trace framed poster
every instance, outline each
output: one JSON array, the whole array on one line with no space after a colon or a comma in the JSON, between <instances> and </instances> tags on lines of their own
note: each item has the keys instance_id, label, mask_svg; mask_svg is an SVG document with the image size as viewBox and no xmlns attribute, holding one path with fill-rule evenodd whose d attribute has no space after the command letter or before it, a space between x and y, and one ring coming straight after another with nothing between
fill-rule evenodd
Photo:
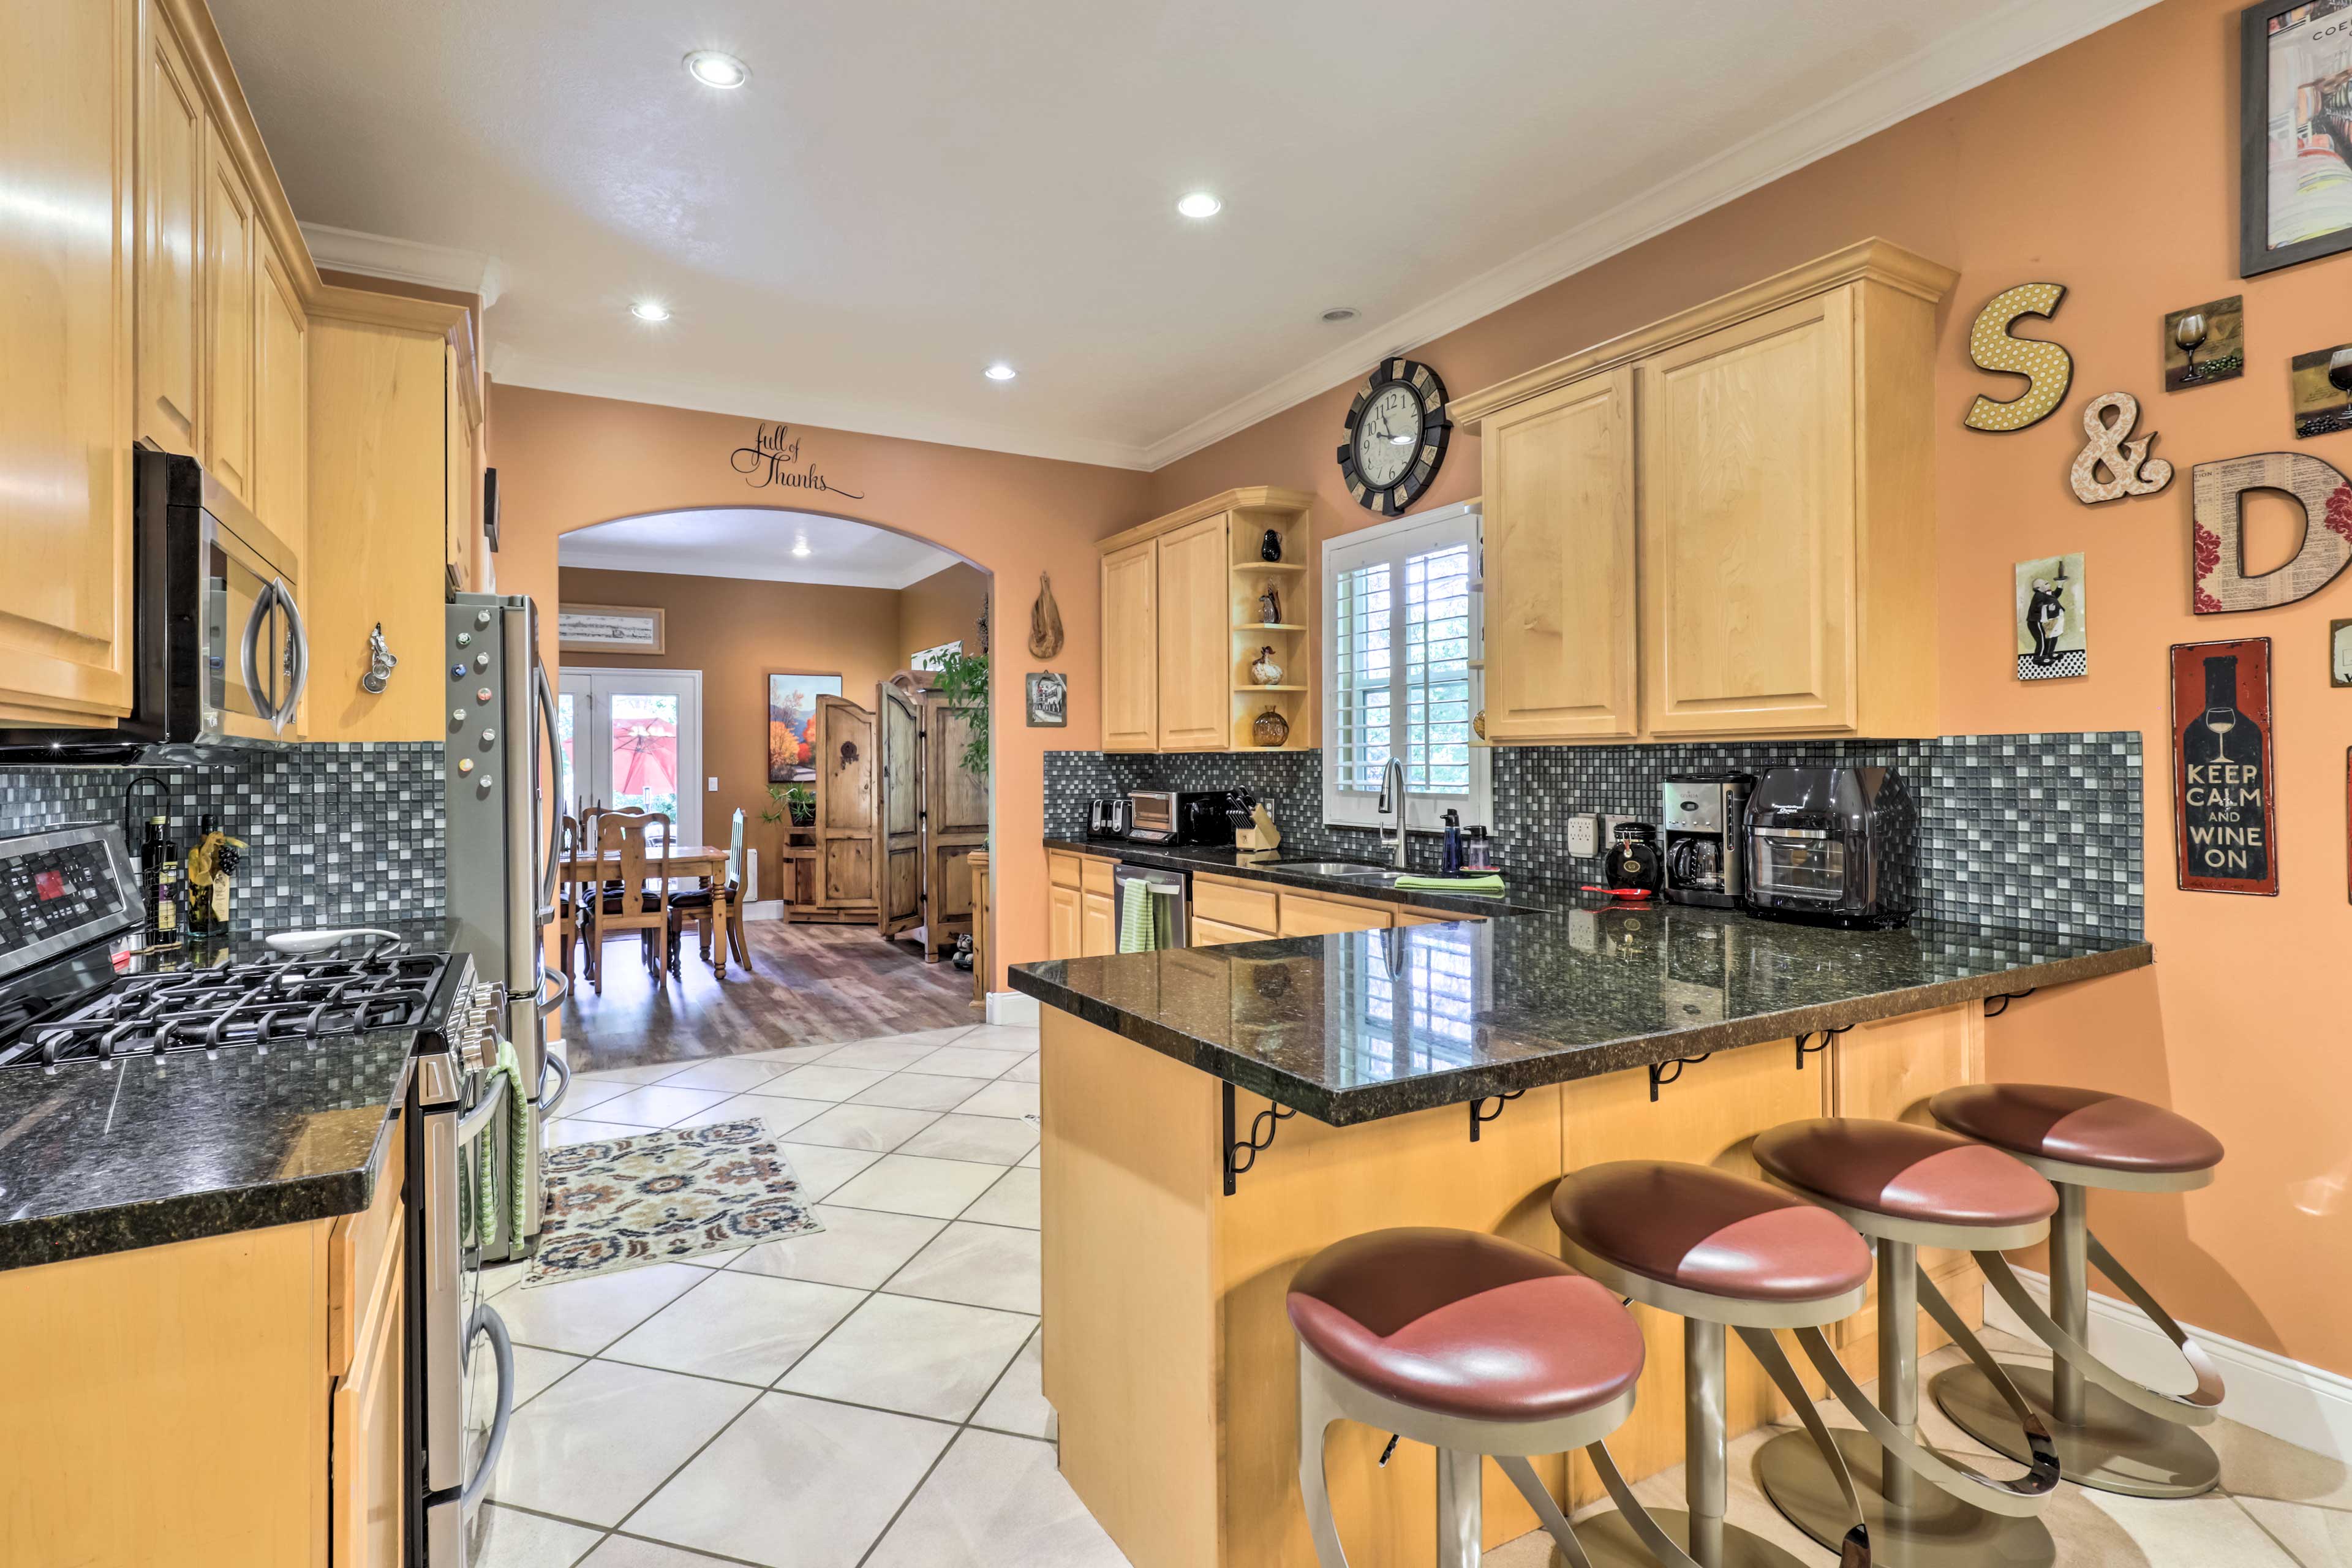
<instances>
[{"instance_id":1,"label":"framed poster","mask_svg":"<svg viewBox=\"0 0 2352 1568\"><path fill-rule=\"evenodd\" d=\"M662 608L562 604L558 610L559 651L618 652L660 655L666 653L666 613Z\"/></svg>"},{"instance_id":2,"label":"framed poster","mask_svg":"<svg viewBox=\"0 0 2352 1568\"><path fill-rule=\"evenodd\" d=\"M2014 595L2016 678L2021 680L2038 680L2086 676L2087 659L2084 556L2079 553L2016 563Z\"/></svg>"},{"instance_id":3,"label":"framed poster","mask_svg":"<svg viewBox=\"0 0 2352 1568\"><path fill-rule=\"evenodd\" d=\"M1026 721L1029 727L1062 727L1066 725L1066 677L1059 672L1042 671L1026 674L1025 680Z\"/></svg>"},{"instance_id":4,"label":"framed poster","mask_svg":"<svg viewBox=\"0 0 2352 1568\"><path fill-rule=\"evenodd\" d=\"M810 783L815 778L810 731L819 696L841 696L844 685L840 675L769 671L767 678L769 783Z\"/></svg>"},{"instance_id":5,"label":"framed poster","mask_svg":"<svg viewBox=\"0 0 2352 1568\"><path fill-rule=\"evenodd\" d=\"M2241 274L2249 277L2352 248L2352 0L2263 0L2241 12Z\"/></svg>"},{"instance_id":6,"label":"framed poster","mask_svg":"<svg viewBox=\"0 0 2352 1568\"><path fill-rule=\"evenodd\" d=\"M2179 886L2185 890L2274 896L2278 892L2273 754L2270 638L2176 645L2169 649L2175 829Z\"/></svg>"},{"instance_id":7,"label":"framed poster","mask_svg":"<svg viewBox=\"0 0 2352 1568\"><path fill-rule=\"evenodd\" d=\"M2331 685L2339 688L2352 688L2352 619L2336 619L2330 622L2329 640Z\"/></svg>"}]
</instances>

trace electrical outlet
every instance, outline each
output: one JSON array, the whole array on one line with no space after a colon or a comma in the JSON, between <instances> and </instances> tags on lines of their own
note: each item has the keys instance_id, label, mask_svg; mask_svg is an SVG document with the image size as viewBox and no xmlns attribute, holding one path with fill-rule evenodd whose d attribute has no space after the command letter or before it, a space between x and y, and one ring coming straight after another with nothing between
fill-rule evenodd
<instances>
[{"instance_id":1,"label":"electrical outlet","mask_svg":"<svg viewBox=\"0 0 2352 1568\"><path fill-rule=\"evenodd\" d=\"M1583 813L1571 816L1565 820L1567 850L1571 856L1589 857L1601 853L1600 832L1600 819L1596 814Z\"/></svg>"},{"instance_id":2,"label":"electrical outlet","mask_svg":"<svg viewBox=\"0 0 2352 1568\"><path fill-rule=\"evenodd\" d=\"M719 779L715 776L709 776L707 782L707 788L709 793L716 793L719 788Z\"/></svg>"},{"instance_id":3,"label":"electrical outlet","mask_svg":"<svg viewBox=\"0 0 2352 1568\"><path fill-rule=\"evenodd\" d=\"M1640 821L1639 817L1628 815L1623 816L1604 814L1601 818L1602 832L1602 848L1605 853L1608 846L1615 841L1616 830L1620 825Z\"/></svg>"}]
</instances>

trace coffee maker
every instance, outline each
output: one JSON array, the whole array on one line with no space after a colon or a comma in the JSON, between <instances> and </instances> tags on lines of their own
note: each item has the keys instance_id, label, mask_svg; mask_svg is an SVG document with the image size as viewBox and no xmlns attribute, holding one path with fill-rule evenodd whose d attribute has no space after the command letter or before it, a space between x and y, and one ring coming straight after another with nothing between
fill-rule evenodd
<instances>
[{"instance_id":1,"label":"coffee maker","mask_svg":"<svg viewBox=\"0 0 2352 1568\"><path fill-rule=\"evenodd\" d=\"M1719 908L1738 907L1746 889L1743 824L1747 801L1755 781L1752 775L1742 773L1671 776L1663 783L1662 855L1664 871L1664 896L1668 901Z\"/></svg>"}]
</instances>

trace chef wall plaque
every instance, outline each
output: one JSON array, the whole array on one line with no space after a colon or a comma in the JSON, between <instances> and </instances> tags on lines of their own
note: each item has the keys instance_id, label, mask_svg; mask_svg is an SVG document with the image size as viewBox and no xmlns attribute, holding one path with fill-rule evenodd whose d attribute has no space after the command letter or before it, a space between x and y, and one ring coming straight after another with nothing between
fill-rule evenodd
<instances>
[{"instance_id":1,"label":"chef wall plaque","mask_svg":"<svg viewBox=\"0 0 2352 1568\"><path fill-rule=\"evenodd\" d=\"M2273 760L2270 638L2177 645L2170 648L2175 833L2179 887L2186 890L2273 896L2279 891Z\"/></svg>"}]
</instances>

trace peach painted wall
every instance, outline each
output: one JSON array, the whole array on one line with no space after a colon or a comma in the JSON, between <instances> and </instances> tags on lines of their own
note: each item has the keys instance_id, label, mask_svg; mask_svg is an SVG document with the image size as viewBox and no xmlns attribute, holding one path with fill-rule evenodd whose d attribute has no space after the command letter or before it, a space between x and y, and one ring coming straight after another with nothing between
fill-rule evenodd
<instances>
[{"instance_id":1,"label":"peach painted wall","mask_svg":"<svg viewBox=\"0 0 2352 1568\"><path fill-rule=\"evenodd\" d=\"M682 508L772 505L849 518L919 537L990 571L1005 590L992 624L1020 628L1020 635L994 639L1001 670L993 685L996 987L1003 988L1002 965L1046 956L1042 799L1043 752L1097 743L1096 540L1145 519L1146 476L1130 471L803 426L799 470L813 462L836 489L753 488L730 465L730 453L754 440L755 419L502 385L491 393L500 473L503 547L497 560L499 589L552 603L558 589L556 543L561 533L614 519ZM1026 728L1020 674L1034 665L1024 647L1030 598L1041 572L1051 571L1070 647L1054 666L1070 678L1070 725L1061 730ZM551 626L542 651L555 662Z\"/></svg>"},{"instance_id":2,"label":"peach painted wall","mask_svg":"<svg viewBox=\"0 0 2352 1568\"><path fill-rule=\"evenodd\" d=\"M699 670L703 675L702 774L719 780L715 793L698 782L704 841L725 845L733 810L746 812L746 843L760 852L762 900L779 898L782 826L762 822L761 812L776 808L767 792L766 673L775 670L840 675L845 697L871 708L877 684L900 667L899 620L907 595L898 591L666 574L568 568L560 573L562 597L567 603L660 607L666 610L664 655L570 652L560 656L565 668L649 668Z\"/></svg>"},{"instance_id":3,"label":"peach painted wall","mask_svg":"<svg viewBox=\"0 0 2352 1568\"><path fill-rule=\"evenodd\" d=\"M2189 614L2189 466L2255 451L2304 450L2352 472L2352 434L2294 441L2288 418L2287 358L2352 338L2352 255L2320 260L2241 283L2236 273L2236 0L2172 0L1912 119L1414 351L1462 395L1862 238L1880 235L1962 271L1942 321L1937 364L1941 712L1948 733L2137 729L2146 740L2147 928L2158 955L2152 970L2031 997L1989 1026L1993 1075L2105 1086L2168 1104L2213 1128L2231 1150L2214 1187L2181 1198L2130 1197L2095 1204L2102 1234L2182 1320L2345 1373L2352 1367L2352 1052L2348 1047L2346 751L2352 739L2352 690L2331 689L2326 674L2327 620L2352 616L2352 573L2302 604L2269 612L2198 617ZM2166 700L2168 644L2256 636L2273 638L2281 894L2275 900L2183 893L2175 889ZM1151 511L1244 482L1312 488L1327 534L1370 521L1346 498L1332 458L1353 383L1312 399L1152 475ZM2062 411L2021 434L1979 435L1960 425L1973 395L2013 396L2019 383L1977 371L1964 353L1969 320L2000 289L2038 279L2069 287L2053 321L2022 325L2071 349L2076 375ZM2078 549L2086 554L2091 670L2087 679L2022 684L2012 679L2011 563ZM2132 392L2179 476L2164 494L2085 508L2067 488L2084 402L2111 389ZM2174 395L2161 391L2159 339L2164 311L2243 291L2249 369L2243 379ZM1459 441L1424 506L1465 500L1479 490L1479 442ZM2283 502L2248 565L2258 572L2294 550Z\"/></svg>"},{"instance_id":4,"label":"peach painted wall","mask_svg":"<svg viewBox=\"0 0 2352 1568\"><path fill-rule=\"evenodd\" d=\"M953 641L961 641L968 655L978 648L978 621L989 604L992 590L986 574L969 564L958 563L909 585L902 592L896 637L898 665L905 668L914 653ZM1015 658L1026 658L1026 605L1017 605L1016 637L1002 649Z\"/></svg>"}]
</instances>

